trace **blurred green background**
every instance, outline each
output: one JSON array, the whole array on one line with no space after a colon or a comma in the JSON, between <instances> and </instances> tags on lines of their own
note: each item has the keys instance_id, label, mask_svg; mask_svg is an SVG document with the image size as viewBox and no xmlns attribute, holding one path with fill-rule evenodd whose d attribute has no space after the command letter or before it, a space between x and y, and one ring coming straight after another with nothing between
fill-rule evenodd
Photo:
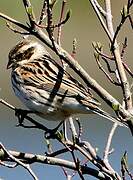
<instances>
[{"instance_id":1,"label":"blurred green background","mask_svg":"<svg viewBox=\"0 0 133 180\"><path fill-rule=\"evenodd\" d=\"M86 0L82 1L72 0L68 0L67 8L72 10L72 16L68 23L64 27L62 34L62 45L68 52L72 52L72 42L75 37L77 40L77 50L76 59L85 69L93 77L115 97L122 103L122 98L121 89L110 84L106 79L102 73L97 67L93 54L92 41L99 41L104 45L104 49L108 52L109 42L100 25L88 1ZM0 141L4 144L7 149L42 154L47 150L43 137L43 133L37 130L24 129L20 127L14 127L17 123L17 119L14 115L14 112L10 110L6 107L0 104ZM16 34L10 31L6 26L4 21L0 19L0 68L0 97L17 107L22 107L24 108L20 101L15 97L11 87L10 78L10 70L6 70L6 66L8 59L8 51L21 39L21 35ZM98 154L102 156L108 134L112 126L112 123L104 119L100 120L97 115L89 116L81 115L81 122L83 126L83 139L88 140L93 146L98 148ZM132 151L133 153L133 139L128 129L119 127L115 133L111 147L115 149L114 153L110 157L110 161L118 172L120 171L120 158L126 149L128 153L129 165L130 170L132 170L133 160ZM22 22L26 23L28 20L25 13L22 2L19 0L9 2L9 0L0 1L0 11ZM45 165L33 165L32 168L40 180L47 179L66 179L61 168L57 167L57 168ZM121 45L126 35L129 39L128 44L128 48L124 57L124 60L128 63L130 68L133 69L132 56L133 38L130 26L127 22L122 29L121 33L118 39ZM17 167L16 169L8 169L4 167L0 167L0 178L6 180L23 179L27 180L32 179L28 173L22 168ZM120 11L127 0L116 1L112 0L113 21L114 21L115 28L120 19ZM38 15L41 9L42 0L32 0L32 1L36 15ZM57 3L55 10L55 15L54 20L58 19L60 3ZM44 120L43 123L49 127L53 127L57 124L53 122L48 122ZM111 111L103 102L103 108L111 112ZM54 143L55 148L59 148L57 142ZM76 175L74 179L80 179ZM91 177L87 177L87 179L95 179Z\"/></svg>"}]
</instances>

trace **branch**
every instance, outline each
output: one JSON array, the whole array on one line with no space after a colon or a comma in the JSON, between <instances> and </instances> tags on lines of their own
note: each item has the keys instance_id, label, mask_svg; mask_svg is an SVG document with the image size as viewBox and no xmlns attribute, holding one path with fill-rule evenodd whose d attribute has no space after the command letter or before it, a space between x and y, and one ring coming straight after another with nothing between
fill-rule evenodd
<instances>
[{"instance_id":1,"label":"branch","mask_svg":"<svg viewBox=\"0 0 133 180\"><path fill-rule=\"evenodd\" d=\"M76 169L75 163L65 160L59 158L51 157L43 155L36 155L29 153L20 152L14 151L8 151L12 157L13 156L16 160L16 158L20 160L30 164L33 163L38 163L51 165L58 166L62 166L73 170L77 170ZM82 166L81 164L81 170L83 174L87 174L95 177L102 180L110 179L111 178L106 178L108 177L101 172L92 168L86 166ZM8 159L7 154L2 150L0 150L0 159L3 161L13 161L12 159Z\"/></svg>"},{"instance_id":2,"label":"branch","mask_svg":"<svg viewBox=\"0 0 133 180\"><path fill-rule=\"evenodd\" d=\"M127 79L126 75L122 62L120 53L119 46L117 42L116 38L115 36L113 51L116 62L117 70L118 68L119 77L121 81L123 93L123 95L125 103L125 108L128 110L132 109L132 101L130 89L129 83ZM113 27L112 17L111 8L111 4L110 0L105 0L105 5L107 14L106 19L108 29L111 35L112 41L115 35Z\"/></svg>"},{"instance_id":3,"label":"branch","mask_svg":"<svg viewBox=\"0 0 133 180\"><path fill-rule=\"evenodd\" d=\"M103 156L104 161L108 161L108 155L110 154L109 151L110 153L110 148L113 136L116 129L118 125L117 123L114 123L112 127L109 135L108 138L107 142L104 153L104 158Z\"/></svg>"},{"instance_id":4,"label":"branch","mask_svg":"<svg viewBox=\"0 0 133 180\"><path fill-rule=\"evenodd\" d=\"M28 164L23 163L23 162L15 157L8 151L6 149L2 144L1 142L0 144L0 152L3 152L3 157L5 154L6 158L7 158L12 161L17 163L19 165L26 169L31 175L32 176L34 180L38 180L38 179Z\"/></svg>"},{"instance_id":5,"label":"branch","mask_svg":"<svg viewBox=\"0 0 133 180\"><path fill-rule=\"evenodd\" d=\"M120 177L115 170L112 170L114 169L110 167L108 170L108 168L101 158L96 154L96 152L89 142L83 141L78 144L80 145L76 144L73 145L73 142L69 141L65 142L67 146L69 146L73 148L71 149L75 148L77 150L91 162L99 169L101 169L99 170L107 175L107 177L114 177L112 178L116 177L117 174L118 179L122 179ZM86 151L81 147L83 147L88 151ZM88 153L89 151L89 155Z\"/></svg>"},{"instance_id":6,"label":"branch","mask_svg":"<svg viewBox=\"0 0 133 180\"><path fill-rule=\"evenodd\" d=\"M107 168L111 170L112 171L114 171L109 163L108 158L109 153L110 155L110 148L113 136L118 125L117 123L114 123L109 134L106 146L104 152L103 160Z\"/></svg>"},{"instance_id":7,"label":"branch","mask_svg":"<svg viewBox=\"0 0 133 180\"><path fill-rule=\"evenodd\" d=\"M61 23L63 18L65 6L67 1L65 0L63 0L62 3L62 8L61 9L59 22L60 26L58 26L57 35L57 44L61 45L61 31L62 31L61 27Z\"/></svg>"},{"instance_id":8,"label":"branch","mask_svg":"<svg viewBox=\"0 0 133 180\"><path fill-rule=\"evenodd\" d=\"M36 22L35 15L33 11L33 8L31 4L30 0L23 0L23 3L27 14L30 22L31 29L34 29L35 27Z\"/></svg>"},{"instance_id":9,"label":"branch","mask_svg":"<svg viewBox=\"0 0 133 180\"><path fill-rule=\"evenodd\" d=\"M48 130L49 132L49 129L43 125L39 123L30 117L26 115L23 117L28 120L30 122L34 124L36 126L32 126L32 128L35 128L40 129L47 132ZM17 109L12 105L8 103L2 99L0 99L0 103L6 106L16 112ZM22 124L19 125L25 127L29 128L29 126L26 126ZM24 111L26 110L21 110Z\"/></svg>"}]
</instances>

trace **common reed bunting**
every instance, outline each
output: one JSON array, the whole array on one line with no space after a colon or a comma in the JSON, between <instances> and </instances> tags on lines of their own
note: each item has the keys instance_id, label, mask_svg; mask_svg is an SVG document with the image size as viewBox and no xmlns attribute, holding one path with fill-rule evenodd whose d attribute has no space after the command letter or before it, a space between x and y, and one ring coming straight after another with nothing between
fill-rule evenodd
<instances>
[{"instance_id":1,"label":"common reed bunting","mask_svg":"<svg viewBox=\"0 0 133 180\"><path fill-rule=\"evenodd\" d=\"M7 69L12 68L11 78L12 86L16 96L32 111L36 114L44 118L44 119L58 121L63 121L74 114L86 114L95 113L108 119L114 121L119 121L111 116L103 110L99 108L100 103L96 100L84 86L71 75L60 65L55 61L41 44L37 42L32 40L25 39L20 42L10 51L9 56L9 60L7 65ZM117 123L121 125L120 121Z\"/></svg>"}]
</instances>

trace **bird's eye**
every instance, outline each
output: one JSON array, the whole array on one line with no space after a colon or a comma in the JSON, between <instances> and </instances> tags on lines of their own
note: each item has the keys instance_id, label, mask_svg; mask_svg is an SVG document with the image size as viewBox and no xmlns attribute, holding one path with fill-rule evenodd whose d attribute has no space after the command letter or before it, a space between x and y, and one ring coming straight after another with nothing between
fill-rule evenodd
<instances>
[{"instance_id":1,"label":"bird's eye","mask_svg":"<svg viewBox=\"0 0 133 180\"><path fill-rule=\"evenodd\" d=\"M22 59L23 55L24 54L20 53L16 55L15 58L15 59L20 61Z\"/></svg>"},{"instance_id":2,"label":"bird's eye","mask_svg":"<svg viewBox=\"0 0 133 180\"><path fill-rule=\"evenodd\" d=\"M31 47L27 49L23 54L23 59L30 59L30 58L34 53L34 47Z\"/></svg>"},{"instance_id":3,"label":"bird's eye","mask_svg":"<svg viewBox=\"0 0 133 180\"><path fill-rule=\"evenodd\" d=\"M28 49L21 53L18 53L15 57L16 60L19 61L27 59L31 59L30 58L34 52L34 48L32 47Z\"/></svg>"}]
</instances>

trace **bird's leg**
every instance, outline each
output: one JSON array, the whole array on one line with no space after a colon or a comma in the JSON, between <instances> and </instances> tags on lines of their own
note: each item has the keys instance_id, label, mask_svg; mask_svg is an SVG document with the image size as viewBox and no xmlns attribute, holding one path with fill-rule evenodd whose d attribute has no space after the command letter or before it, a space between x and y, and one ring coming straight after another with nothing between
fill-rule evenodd
<instances>
[{"instance_id":1,"label":"bird's leg","mask_svg":"<svg viewBox=\"0 0 133 180\"><path fill-rule=\"evenodd\" d=\"M73 119L72 117L69 117L69 123L72 134L73 142L77 144L81 142L79 141L81 141L79 136L78 135L74 124Z\"/></svg>"},{"instance_id":2,"label":"bird's leg","mask_svg":"<svg viewBox=\"0 0 133 180\"><path fill-rule=\"evenodd\" d=\"M20 109L19 108L15 108L15 116L19 117L18 118L18 122L17 126L21 126L23 123L24 119L27 115L27 114L31 113L35 113L33 111Z\"/></svg>"},{"instance_id":3,"label":"bird's leg","mask_svg":"<svg viewBox=\"0 0 133 180\"><path fill-rule=\"evenodd\" d=\"M65 141L68 141L67 132L67 121L64 121L63 124L63 126L64 138Z\"/></svg>"}]
</instances>

